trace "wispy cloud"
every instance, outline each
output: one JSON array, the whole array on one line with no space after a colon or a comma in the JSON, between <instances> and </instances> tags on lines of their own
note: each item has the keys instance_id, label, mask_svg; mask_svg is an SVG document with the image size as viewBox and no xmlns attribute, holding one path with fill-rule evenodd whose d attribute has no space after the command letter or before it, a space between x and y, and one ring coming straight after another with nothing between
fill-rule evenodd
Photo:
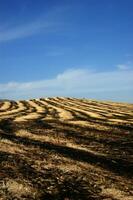
<instances>
[{"instance_id":1,"label":"wispy cloud","mask_svg":"<svg viewBox=\"0 0 133 200\"><path fill-rule=\"evenodd\" d=\"M128 70L130 68L128 64L118 64L117 67L118 69L123 70Z\"/></svg>"},{"instance_id":2,"label":"wispy cloud","mask_svg":"<svg viewBox=\"0 0 133 200\"><path fill-rule=\"evenodd\" d=\"M47 32L45 31L54 31L54 29L57 24L53 22L44 21L40 20L41 21L37 20L39 21L35 21L28 24L21 25L7 29L2 31L1 29L0 32L0 42L3 42L16 39L27 37L32 35L38 33L43 30L43 31Z\"/></svg>"},{"instance_id":3,"label":"wispy cloud","mask_svg":"<svg viewBox=\"0 0 133 200\"><path fill-rule=\"evenodd\" d=\"M31 82L22 83L12 82L5 84L0 84L0 98L8 98L15 99L28 98L32 98L50 96L67 96L84 97L95 98L110 99L118 101L131 101L133 98L133 87L132 88L133 82L133 71L129 70L123 71L101 72L90 71L85 69L71 69L57 75L55 78L51 79Z\"/></svg>"},{"instance_id":4,"label":"wispy cloud","mask_svg":"<svg viewBox=\"0 0 133 200\"><path fill-rule=\"evenodd\" d=\"M132 60L129 60L123 64L118 64L116 65L117 69L122 70L129 70L133 69L133 64Z\"/></svg>"},{"instance_id":5,"label":"wispy cloud","mask_svg":"<svg viewBox=\"0 0 133 200\"><path fill-rule=\"evenodd\" d=\"M129 53L125 54L125 57L130 58L132 58L133 56L133 54Z\"/></svg>"},{"instance_id":6,"label":"wispy cloud","mask_svg":"<svg viewBox=\"0 0 133 200\"><path fill-rule=\"evenodd\" d=\"M26 23L22 24L17 24L13 26L10 25L10 22L8 25L4 26L1 24L0 25L0 42L4 42L21 38L28 37L32 35L36 34L42 31L45 32L53 32L57 31L57 30L60 26L62 24L60 19L59 16L62 15L63 9L65 12L65 8L63 7L58 7L56 8L55 8L44 15L41 16L36 19Z\"/></svg>"}]
</instances>

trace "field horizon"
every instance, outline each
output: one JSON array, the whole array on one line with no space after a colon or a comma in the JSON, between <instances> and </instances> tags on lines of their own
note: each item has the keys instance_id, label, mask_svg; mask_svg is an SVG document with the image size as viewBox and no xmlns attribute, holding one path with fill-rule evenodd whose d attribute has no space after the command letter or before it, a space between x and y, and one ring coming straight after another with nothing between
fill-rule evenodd
<instances>
[{"instance_id":1,"label":"field horizon","mask_svg":"<svg viewBox=\"0 0 133 200\"><path fill-rule=\"evenodd\" d=\"M35 200L51 199L66 200L132 200L133 194L132 180L133 172L133 162L132 158L133 152L132 145L133 147L133 103L128 103L96 100L83 98L57 97L42 98L16 101L12 100L0 100L0 200L14 200L12 199L24 200L28 199Z\"/></svg>"}]
</instances>

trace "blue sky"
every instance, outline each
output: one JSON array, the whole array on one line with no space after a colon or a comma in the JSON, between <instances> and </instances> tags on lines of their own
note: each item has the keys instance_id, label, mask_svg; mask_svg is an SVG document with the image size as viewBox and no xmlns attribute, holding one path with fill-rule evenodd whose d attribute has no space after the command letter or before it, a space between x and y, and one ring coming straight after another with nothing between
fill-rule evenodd
<instances>
[{"instance_id":1,"label":"blue sky","mask_svg":"<svg viewBox=\"0 0 133 200\"><path fill-rule=\"evenodd\" d=\"M133 0L55 0L0 0L0 87L0 98L23 99L50 96L67 96L92 98L107 100L133 102L133 11Z\"/></svg>"}]
</instances>

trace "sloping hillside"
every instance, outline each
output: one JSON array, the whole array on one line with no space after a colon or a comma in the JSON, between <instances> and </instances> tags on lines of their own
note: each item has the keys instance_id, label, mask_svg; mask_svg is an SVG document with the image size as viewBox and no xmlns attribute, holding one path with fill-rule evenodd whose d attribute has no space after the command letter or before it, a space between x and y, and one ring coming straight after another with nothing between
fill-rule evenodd
<instances>
[{"instance_id":1,"label":"sloping hillside","mask_svg":"<svg viewBox=\"0 0 133 200\"><path fill-rule=\"evenodd\" d=\"M133 104L94 101L94 100L67 98L44 98L25 101L1 101L0 104L0 200L26 199L49 200L78 200L82 199L95 200L131 200L133 193L132 183L133 167Z\"/></svg>"}]
</instances>

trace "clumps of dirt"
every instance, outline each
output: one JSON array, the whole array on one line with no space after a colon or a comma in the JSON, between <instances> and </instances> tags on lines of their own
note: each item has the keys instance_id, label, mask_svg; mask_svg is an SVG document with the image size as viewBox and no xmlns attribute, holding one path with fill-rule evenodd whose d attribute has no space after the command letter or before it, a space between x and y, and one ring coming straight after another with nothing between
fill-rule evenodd
<instances>
[{"instance_id":1,"label":"clumps of dirt","mask_svg":"<svg viewBox=\"0 0 133 200\"><path fill-rule=\"evenodd\" d=\"M41 200L45 199L50 200L83 200L101 200L102 198L100 195L101 191L100 187L93 182L91 181L93 180L88 181L86 177L82 174L78 174L70 172L64 172L60 170L54 169L49 169L44 177L44 179L36 180L38 185L38 198L36 199Z\"/></svg>"},{"instance_id":2,"label":"clumps of dirt","mask_svg":"<svg viewBox=\"0 0 133 200\"><path fill-rule=\"evenodd\" d=\"M5 179L5 180L2 181L1 179L0 184L0 199L5 200L5 199L8 200L14 200L35 199L30 196L34 196L35 192L35 191L31 186L26 183L22 182L22 180Z\"/></svg>"},{"instance_id":3,"label":"clumps of dirt","mask_svg":"<svg viewBox=\"0 0 133 200\"><path fill-rule=\"evenodd\" d=\"M46 200L89 200L102 200L102 197L100 196L101 190L91 179L89 182L83 174L78 174L70 172L64 172L60 170L54 169L49 169L43 173L40 177L36 177L33 181L32 179L32 185L31 183L27 183L23 180L10 180L8 179L4 181L0 190L0 199L4 196L3 200Z\"/></svg>"},{"instance_id":4,"label":"clumps of dirt","mask_svg":"<svg viewBox=\"0 0 133 200\"><path fill-rule=\"evenodd\" d=\"M4 131L5 133L12 134L13 133L15 129L15 125L12 120L13 119L8 118L10 119L1 119L0 122L0 130Z\"/></svg>"}]
</instances>

